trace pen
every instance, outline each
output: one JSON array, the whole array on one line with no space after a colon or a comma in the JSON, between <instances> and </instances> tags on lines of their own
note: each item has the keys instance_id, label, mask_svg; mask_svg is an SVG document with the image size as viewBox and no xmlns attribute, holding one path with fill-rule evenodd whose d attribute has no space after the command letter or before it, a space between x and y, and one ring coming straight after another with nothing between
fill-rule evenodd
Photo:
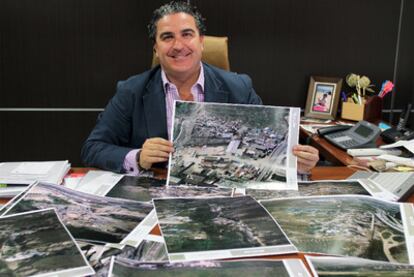
<instances>
[{"instance_id":1,"label":"pen","mask_svg":"<svg viewBox=\"0 0 414 277\"><path fill-rule=\"evenodd\" d=\"M347 101L347 97L344 91L341 92L341 97L344 103L345 102Z\"/></svg>"}]
</instances>

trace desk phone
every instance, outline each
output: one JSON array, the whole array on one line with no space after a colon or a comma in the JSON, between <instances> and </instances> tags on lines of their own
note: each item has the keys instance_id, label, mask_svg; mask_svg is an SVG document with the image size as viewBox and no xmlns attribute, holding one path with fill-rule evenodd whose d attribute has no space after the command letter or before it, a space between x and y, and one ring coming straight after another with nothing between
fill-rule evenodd
<instances>
[{"instance_id":1,"label":"desk phone","mask_svg":"<svg viewBox=\"0 0 414 277\"><path fill-rule=\"evenodd\" d=\"M331 143L340 148L345 150L355 148L369 148L376 147L376 140L381 132L380 128L373 124L366 121L359 121L357 124L351 127L342 125L329 127L318 130L318 133Z\"/></svg>"}]
</instances>

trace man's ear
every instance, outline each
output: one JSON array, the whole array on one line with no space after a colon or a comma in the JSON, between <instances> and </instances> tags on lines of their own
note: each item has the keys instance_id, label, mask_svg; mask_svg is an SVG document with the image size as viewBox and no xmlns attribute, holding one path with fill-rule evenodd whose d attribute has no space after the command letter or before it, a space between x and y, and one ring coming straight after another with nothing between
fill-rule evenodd
<instances>
[{"instance_id":1,"label":"man's ear","mask_svg":"<svg viewBox=\"0 0 414 277\"><path fill-rule=\"evenodd\" d=\"M202 52L204 49L204 35L201 35L199 36L202 48Z\"/></svg>"},{"instance_id":2,"label":"man's ear","mask_svg":"<svg viewBox=\"0 0 414 277\"><path fill-rule=\"evenodd\" d=\"M158 54L156 48L156 44L154 44L153 47L153 52L158 59Z\"/></svg>"}]
</instances>

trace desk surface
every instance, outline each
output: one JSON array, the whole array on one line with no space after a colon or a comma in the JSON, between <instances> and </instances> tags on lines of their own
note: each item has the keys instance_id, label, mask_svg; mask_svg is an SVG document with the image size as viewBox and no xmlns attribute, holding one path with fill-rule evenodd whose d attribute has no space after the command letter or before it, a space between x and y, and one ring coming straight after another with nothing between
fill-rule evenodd
<instances>
[{"instance_id":1,"label":"desk surface","mask_svg":"<svg viewBox=\"0 0 414 277\"><path fill-rule=\"evenodd\" d=\"M333 180L344 179L348 177L356 171L344 166L339 166L337 167L317 167L312 170L311 180L319 180L328 179ZM276 259L300 259L303 261L309 272L311 272L309 267L305 258L305 253L297 253L295 254L279 255L265 256L259 258ZM74 168L70 170L73 173L82 173L87 172L91 168ZM150 233L156 235L161 235L160 229L157 225ZM414 203L414 193L408 200L408 202ZM0 203L6 203L7 199L0 199ZM165 177L165 172L157 172L157 174L162 176L163 173Z\"/></svg>"}]
</instances>

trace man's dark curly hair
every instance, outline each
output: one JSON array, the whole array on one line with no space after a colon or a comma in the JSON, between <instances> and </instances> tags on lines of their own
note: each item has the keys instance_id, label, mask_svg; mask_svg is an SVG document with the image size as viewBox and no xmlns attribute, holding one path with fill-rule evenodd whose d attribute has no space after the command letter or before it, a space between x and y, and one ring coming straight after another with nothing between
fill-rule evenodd
<instances>
[{"instance_id":1,"label":"man's dark curly hair","mask_svg":"<svg viewBox=\"0 0 414 277\"><path fill-rule=\"evenodd\" d=\"M165 4L155 10L154 10L151 21L147 26L150 40L155 44L157 29L156 25L158 20L167 15L172 14L183 12L192 16L195 20L196 25L199 31L200 35L204 35L206 31L205 19L203 18L201 14L196 7L186 2L182 1L172 1L167 4Z\"/></svg>"}]
</instances>

